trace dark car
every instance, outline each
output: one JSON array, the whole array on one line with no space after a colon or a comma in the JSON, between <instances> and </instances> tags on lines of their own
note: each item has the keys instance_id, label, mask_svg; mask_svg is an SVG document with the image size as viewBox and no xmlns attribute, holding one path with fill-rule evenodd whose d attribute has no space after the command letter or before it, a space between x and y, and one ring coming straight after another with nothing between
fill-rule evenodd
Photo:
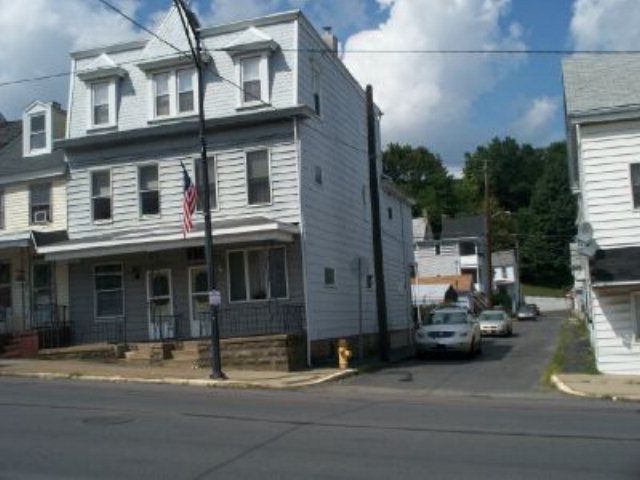
<instances>
[{"instance_id":1,"label":"dark car","mask_svg":"<svg viewBox=\"0 0 640 480\"><path fill-rule=\"evenodd\" d=\"M518 320L537 320L537 313L535 308L531 305L524 305L519 308L517 314Z\"/></svg>"}]
</instances>

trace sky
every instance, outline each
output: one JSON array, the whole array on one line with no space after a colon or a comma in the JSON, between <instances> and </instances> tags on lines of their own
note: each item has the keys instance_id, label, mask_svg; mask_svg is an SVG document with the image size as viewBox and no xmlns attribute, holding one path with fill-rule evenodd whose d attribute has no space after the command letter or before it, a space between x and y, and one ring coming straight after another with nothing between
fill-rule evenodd
<instances>
[{"instance_id":1,"label":"sky","mask_svg":"<svg viewBox=\"0 0 640 480\"><path fill-rule=\"evenodd\" d=\"M464 155L495 137L512 136L519 141L541 146L564 138L561 68L562 54L479 54L421 53L415 50L595 50L640 49L640 0L191 0L203 25L213 25L291 9L301 9L318 29L330 25L339 39L343 61L362 85L371 84L374 90L374 99L384 113L381 126L383 144L394 142L421 145L438 154L453 173L459 172L464 162ZM97 0L20 0L0 0L0 112L8 119L19 118L23 109L34 100L56 100L66 108L69 77L65 76L11 85L1 85L6 82L68 72L70 66L69 51L149 36ZM152 28L170 7L172 0L109 0L139 22Z\"/></svg>"}]
</instances>

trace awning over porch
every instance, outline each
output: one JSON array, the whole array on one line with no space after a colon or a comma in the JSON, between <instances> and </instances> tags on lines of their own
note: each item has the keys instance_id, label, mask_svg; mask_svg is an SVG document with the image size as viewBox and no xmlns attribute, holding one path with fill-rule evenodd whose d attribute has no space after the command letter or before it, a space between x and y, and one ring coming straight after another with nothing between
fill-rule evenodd
<instances>
[{"instance_id":1,"label":"awning over porch","mask_svg":"<svg viewBox=\"0 0 640 480\"><path fill-rule=\"evenodd\" d=\"M65 260L142 252L156 251L199 246L203 244L204 226L199 223L185 238L178 224L174 227L157 227L149 229L138 228L100 235L45 244L39 243L36 238L36 252L44 255L47 260ZM212 227L214 245L272 241L279 242L292 242L299 229L297 224L285 223L261 217L251 217L242 219L213 222Z\"/></svg>"},{"instance_id":2,"label":"awning over porch","mask_svg":"<svg viewBox=\"0 0 640 480\"><path fill-rule=\"evenodd\" d=\"M0 237L0 249L13 248L21 248L30 246L31 234L30 230L24 232L20 232L4 234Z\"/></svg>"},{"instance_id":3,"label":"awning over porch","mask_svg":"<svg viewBox=\"0 0 640 480\"><path fill-rule=\"evenodd\" d=\"M597 288L623 287L640 285L640 247L628 247L616 249L598 250L594 258L590 260L590 267L592 287Z\"/></svg>"}]
</instances>

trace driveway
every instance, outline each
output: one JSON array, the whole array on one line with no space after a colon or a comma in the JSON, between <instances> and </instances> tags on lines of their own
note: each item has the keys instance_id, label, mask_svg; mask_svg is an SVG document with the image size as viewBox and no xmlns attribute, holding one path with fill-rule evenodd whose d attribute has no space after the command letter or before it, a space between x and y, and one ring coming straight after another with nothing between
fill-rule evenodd
<instances>
[{"instance_id":1,"label":"driveway","mask_svg":"<svg viewBox=\"0 0 640 480\"><path fill-rule=\"evenodd\" d=\"M514 335L508 338L496 337L483 337L483 354L471 360L458 356L453 356L405 361L371 374L364 374L342 381L340 385L356 389L403 390L410 394L500 396L525 397L553 395L553 391L540 385L541 376L552 355L561 323L566 314L561 312L555 312L539 317L538 321L514 322Z\"/></svg>"}]
</instances>

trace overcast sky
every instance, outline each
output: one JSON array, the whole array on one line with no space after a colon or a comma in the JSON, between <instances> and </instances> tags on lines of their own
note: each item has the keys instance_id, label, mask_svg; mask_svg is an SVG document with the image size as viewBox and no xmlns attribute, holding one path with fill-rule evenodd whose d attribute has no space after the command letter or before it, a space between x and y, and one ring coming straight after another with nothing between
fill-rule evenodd
<instances>
[{"instance_id":1,"label":"overcast sky","mask_svg":"<svg viewBox=\"0 0 640 480\"><path fill-rule=\"evenodd\" d=\"M401 142L424 146L440 154L453 171L460 169L465 153L497 136L512 135L519 140L541 145L563 138L562 95L560 55L489 55L361 52L366 50L577 49L640 49L640 0L192 0L206 26L301 7L318 29L329 24L340 39L346 64L362 84L372 83L376 101L383 110L383 142ZM68 51L123 41L141 35L134 25L94 0L0 0L0 82L66 72L70 67ZM63 76L59 78L0 87L0 112L9 119L19 118L23 108L34 99L56 100L66 107L69 78ZM111 0L119 7L145 25L154 26L171 5L171 0Z\"/></svg>"}]
</instances>

